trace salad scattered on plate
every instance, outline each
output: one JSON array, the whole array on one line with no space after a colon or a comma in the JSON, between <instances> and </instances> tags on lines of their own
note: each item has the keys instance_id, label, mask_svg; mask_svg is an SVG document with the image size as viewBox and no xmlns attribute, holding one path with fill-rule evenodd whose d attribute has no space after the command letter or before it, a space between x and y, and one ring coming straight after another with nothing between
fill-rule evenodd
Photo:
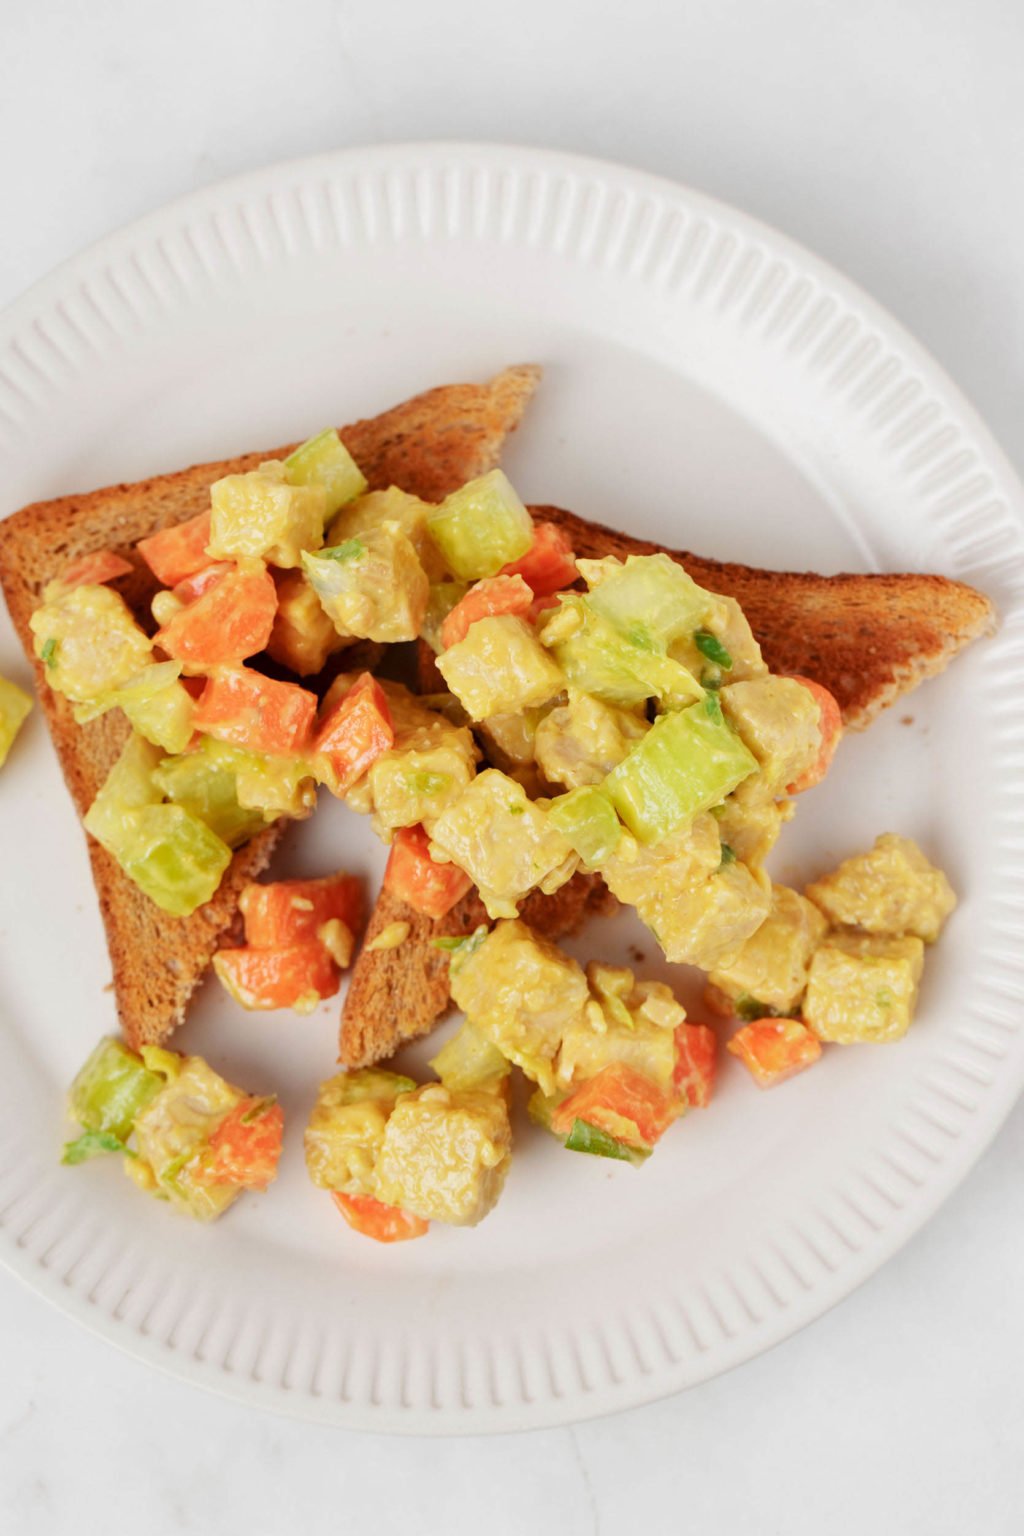
<instances>
[{"instance_id":1,"label":"salad scattered on plate","mask_svg":"<svg viewBox=\"0 0 1024 1536\"><path fill-rule=\"evenodd\" d=\"M641 1165L677 1120L711 1102L719 1053L714 1018L738 1021L726 1048L766 1088L815 1065L826 1046L899 1040L911 1024L925 955L956 903L949 883L910 839L890 833L799 892L772 882L764 865L802 793L823 780L843 732L839 704L818 681L770 672L739 602L704 589L668 553L577 560L564 528L533 517L497 468L431 503L394 487L374 491L338 432L324 431L287 456L216 480L206 512L141 538L135 551L159 582L148 625L116 587L136 566L114 549L76 559L48 583L29 623L47 682L85 723L120 710L132 732L84 817L86 828L151 903L184 920L214 898L236 851L273 822L313 815L320 790L367 817L390 850L384 888L413 914L441 920L475 887L487 918L470 933L435 938L448 958L450 997L466 1017L421 1084L380 1064L338 1073L321 1084L304 1137L309 1174L355 1230L386 1243L423 1235L431 1221L474 1226L496 1205L511 1162L510 1081L516 1071L531 1083L530 1115L563 1149ZM273 1095L244 1093L195 1056L108 1039L98 1045L72 1084L71 1109L81 1131L64 1149L68 1164L116 1153L137 1186L201 1221L219 1217L242 1191L265 1189L277 1171L284 1117ZM244 930L216 953L215 974L242 1008L311 1011L337 991L366 925L363 891L347 872L309 880L248 882L238 901ZM530 895L553 895L582 870L638 913L669 961L705 972L707 1019L690 1020L670 987L597 959L583 967L519 912ZM31 702L0 680L0 762ZM435 657L434 691L416 693L398 678L414 644ZM372 938L377 952L402 949L411 924L399 918Z\"/></svg>"}]
</instances>

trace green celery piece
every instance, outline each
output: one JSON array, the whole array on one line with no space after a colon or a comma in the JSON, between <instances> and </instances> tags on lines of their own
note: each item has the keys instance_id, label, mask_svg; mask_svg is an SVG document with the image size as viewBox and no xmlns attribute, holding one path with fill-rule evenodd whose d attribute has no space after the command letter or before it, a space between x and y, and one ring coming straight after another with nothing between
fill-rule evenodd
<instances>
[{"instance_id":1,"label":"green celery piece","mask_svg":"<svg viewBox=\"0 0 1024 1536\"><path fill-rule=\"evenodd\" d=\"M64 1165L77 1165L96 1156L108 1153L118 1153L132 1157L137 1155L117 1137L109 1132L87 1131L76 1139L65 1144L61 1160Z\"/></svg>"},{"instance_id":2,"label":"green celery piece","mask_svg":"<svg viewBox=\"0 0 1024 1536\"><path fill-rule=\"evenodd\" d=\"M731 671L733 664L732 656L719 639L711 631L700 629L695 632L693 637L697 650L707 659L725 671Z\"/></svg>"},{"instance_id":3,"label":"green celery piece","mask_svg":"<svg viewBox=\"0 0 1024 1536\"><path fill-rule=\"evenodd\" d=\"M236 848L248 840L267 824L262 812L239 805L236 773L221 759L207 737L197 750L183 755L165 758L153 772L153 781L168 799L196 816L231 848Z\"/></svg>"},{"instance_id":4,"label":"green celery piece","mask_svg":"<svg viewBox=\"0 0 1024 1536\"><path fill-rule=\"evenodd\" d=\"M531 517L503 472L496 469L467 483L447 497L427 518L428 531L451 573L462 580L472 581L497 574L503 567L525 555L533 543L533 525Z\"/></svg>"},{"instance_id":5,"label":"green celery piece","mask_svg":"<svg viewBox=\"0 0 1024 1536\"><path fill-rule=\"evenodd\" d=\"M710 719L701 703L682 711L661 716L604 781L602 786L624 823L642 843L656 843L673 832L677 827L723 800L741 782L757 769L758 763L739 737L723 722Z\"/></svg>"},{"instance_id":6,"label":"green celery piece","mask_svg":"<svg viewBox=\"0 0 1024 1536\"><path fill-rule=\"evenodd\" d=\"M724 718L717 690L709 690L706 694L704 700L704 709L709 719L718 724L724 723Z\"/></svg>"},{"instance_id":7,"label":"green celery piece","mask_svg":"<svg viewBox=\"0 0 1024 1536\"><path fill-rule=\"evenodd\" d=\"M548 808L549 820L563 835L588 867L595 868L615 851L621 837L622 827L611 801L599 786L589 785L579 787L553 800Z\"/></svg>"},{"instance_id":8,"label":"green celery piece","mask_svg":"<svg viewBox=\"0 0 1024 1536\"><path fill-rule=\"evenodd\" d=\"M335 429L326 429L299 446L284 461L286 480L293 485L321 485L325 493L326 518L332 518L344 504L365 493L368 488L368 482Z\"/></svg>"},{"instance_id":9,"label":"green celery piece","mask_svg":"<svg viewBox=\"0 0 1024 1536\"><path fill-rule=\"evenodd\" d=\"M648 634L624 634L611 621L592 607L591 600L577 593L562 594L559 607L545 625L540 638L550 647L571 688L628 708L654 696L677 708L701 696L700 686L686 668L651 646ZM576 627L566 633L567 616L575 616Z\"/></svg>"},{"instance_id":10,"label":"green celery piece","mask_svg":"<svg viewBox=\"0 0 1024 1536\"><path fill-rule=\"evenodd\" d=\"M116 856L125 872L161 909L175 916L187 916L213 897L232 858L230 847L197 817L177 804L146 805L128 814L126 835Z\"/></svg>"},{"instance_id":11,"label":"green celery piece","mask_svg":"<svg viewBox=\"0 0 1024 1536\"><path fill-rule=\"evenodd\" d=\"M164 1086L161 1078L146 1067L140 1057L117 1039L104 1037L95 1048L73 1080L69 1095L71 1112L75 1120L88 1131L110 1135L123 1142L130 1134L136 1117Z\"/></svg>"},{"instance_id":12,"label":"green celery piece","mask_svg":"<svg viewBox=\"0 0 1024 1536\"><path fill-rule=\"evenodd\" d=\"M640 644L646 635L648 644L664 652L674 641L691 632L712 613L715 603L713 595L695 583L682 567L664 553L646 556L631 556L620 566L602 561L583 561L580 570L589 583L592 574L601 576L587 596L594 610L610 621L623 633L635 637Z\"/></svg>"},{"instance_id":13,"label":"green celery piece","mask_svg":"<svg viewBox=\"0 0 1024 1536\"><path fill-rule=\"evenodd\" d=\"M552 1131L552 1118L555 1110L565 1097L565 1093L547 1096L538 1087L530 1096L527 1102L527 1112L531 1120L540 1127L550 1132Z\"/></svg>"},{"instance_id":14,"label":"green celery piece","mask_svg":"<svg viewBox=\"0 0 1024 1536\"><path fill-rule=\"evenodd\" d=\"M445 1087L455 1092L495 1086L506 1077L511 1065L503 1055L468 1019L429 1063Z\"/></svg>"},{"instance_id":15,"label":"green celery piece","mask_svg":"<svg viewBox=\"0 0 1024 1536\"><path fill-rule=\"evenodd\" d=\"M49 637L44 643L40 652L40 658L47 669L53 664L57 647L57 640L53 637Z\"/></svg>"},{"instance_id":16,"label":"green celery piece","mask_svg":"<svg viewBox=\"0 0 1024 1536\"><path fill-rule=\"evenodd\" d=\"M641 1166L650 1154L650 1149L629 1146L577 1117L564 1144L567 1149L630 1163L634 1166Z\"/></svg>"},{"instance_id":17,"label":"green celery piece","mask_svg":"<svg viewBox=\"0 0 1024 1536\"><path fill-rule=\"evenodd\" d=\"M134 837L131 820L138 808L158 804L162 792L154 785L152 776L162 757L161 750L137 733L132 733L84 819L85 828L116 858L120 858L121 849Z\"/></svg>"}]
</instances>

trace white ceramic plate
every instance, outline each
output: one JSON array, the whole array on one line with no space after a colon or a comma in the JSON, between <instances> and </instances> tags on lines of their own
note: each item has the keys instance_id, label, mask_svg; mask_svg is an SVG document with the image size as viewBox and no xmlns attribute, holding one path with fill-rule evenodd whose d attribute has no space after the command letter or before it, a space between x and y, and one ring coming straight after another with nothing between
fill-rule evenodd
<instances>
[{"instance_id":1,"label":"white ceramic plate","mask_svg":"<svg viewBox=\"0 0 1024 1536\"><path fill-rule=\"evenodd\" d=\"M363 150L285 165L190 196L105 241L46 279L0 321L0 447L3 507L293 438L379 409L432 383L486 376L513 360L543 362L546 381L505 461L521 492L676 545L766 566L936 570L973 581L1000 602L1004 629L843 748L826 785L806 797L774 860L778 877L799 882L892 827L916 836L952 877L963 903L927 966L919 1020L900 1046L828 1050L817 1069L766 1095L728 1060L716 1102L675 1129L642 1173L567 1154L524 1125L509 1186L496 1211L478 1231L433 1229L427 1240L387 1250L355 1237L305 1179L300 1136L316 1081L333 1070L336 1006L313 1017L245 1016L208 988L180 1040L248 1087L280 1090L289 1120L283 1176L266 1197L245 1199L219 1227L197 1228L132 1192L115 1163L59 1168L64 1085L115 1016L83 842L38 714L0 780L0 1256L33 1287L138 1357L246 1401L347 1425L422 1432L502 1430L563 1422L653 1399L713 1375L776 1343L845 1295L907 1239L974 1163L1022 1086L1024 771L1021 490L991 438L947 379L884 312L822 262L749 218L675 185L608 165L522 149L442 145ZM379 876L381 855L359 820L332 806L294 838L281 867L319 872L345 863ZM574 947L579 955L626 956L639 931L622 919L592 927ZM27 675L4 619L0 672ZM643 975L667 972L643 937Z\"/></svg>"}]
</instances>

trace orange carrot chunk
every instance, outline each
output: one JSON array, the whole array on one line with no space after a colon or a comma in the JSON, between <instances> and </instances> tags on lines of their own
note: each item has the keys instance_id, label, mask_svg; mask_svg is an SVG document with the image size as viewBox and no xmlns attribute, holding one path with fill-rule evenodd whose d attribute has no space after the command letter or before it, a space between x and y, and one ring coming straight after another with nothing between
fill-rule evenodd
<instances>
[{"instance_id":1,"label":"orange carrot chunk","mask_svg":"<svg viewBox=\"0 0 1024 1536\"><path fill-rule=\"evenodd\" d=\"M355 876L340 873L316 879L293 879L264 884L250 883L244 889L238 902L244 918L246 944L256 948L269 948L306 942L316 939L319 929L330 920L339 919L356 935L362 926L364 903L361 883Z\"/></svg>"},{"instance_id":2,"label":"orange carrot chunk","mask_svg":"<svg viewBox=\"0 0 1024 1536\"><path fill-rule=\"evenodd\" d=\"M201 1163L196 1171L196 1181L205 1184L229 1184L248 1189L265 1189L275 1178L282 1147L284 1114L275 1099L250 1097L237 1104L210 1138L210 1156Z\"/></svg>"},{"instance_id":3,"label":"orange carrot chunk","mask_svg":"<svg viewBox=\"0 0 1024 1536\"><path fill-rule=\"evenodd\" d=\"M455 864L434 862L429 853L429 836L421 825L396 830L384 876L383 887L417 911L433 918L443 917L472 886L471 878Z\"/></svg>"},{"instance_id":4,"label":"orange carrot chunk","mask_svg":"<svg viewBox=\"0 0 1024 1536\"><path fill-rule=\"evenodd\" d=\"M350 1195L332 1190L332 1198L345 1219L354 1230L381 1243L390 1243L412 1239L425 1235L429 1226L428 1222L398 1208L386 1205L370 1196Z\"/></svg>"},{"instance_id":5,"label":"orange carrot chunk","mask_svg":"<svg viewBox=\"0 0 1024 1536\"><path fill-rule=\"evenodd\" d=\"M711 1100L716 1070L716 1051L717 1041L714 1031L707 1025L686 1022L678 1026L675 1032L676 1052L676 1063L673 1075L673 1083L680 1100L689 1107L706 1107Z\"/></svg>"},{"instance_id":6,"label":"orange carrot chunk","mask_svg":"<svg viewBox=\"0 0 1024 1536\"><path fill-rule=\"evenodd\" d=\"M318 704L315 695L297 685L273 680L245 667L236 669L223 669L208 679L197 702L194 718L195 728L217 738L253 751L274 754L285 754L307 748Z\"/></svg>"},{"instance_id":7,"label":"orange carrot chunk","mask_svg":"<svg viewBox=\"0 0 1024 1536\"><path fill-rule=\"evenodd\" d=\"M210 537L210 512L208 510L178 524L162 530L138 542L136 548L163 586L172 587L210 563L210 557L206 552Z\"/></svg>"},{"instance_id":8,"label":"orange carrot chunk","mask_svg":"<svg viewBox=\"0 0 1024 1536\"><path fill-rule=\"evenodd\" d=\"M250 946L220 950L214 957L214 969L227 990L242 1006L250 1010L297 1009L301 1012L311 1011L318 1002L335 994L339 985L339 972L330 955L318 940L258 949Z\"/></svg>"},{"instance_id":9,"label":"orange carrot chunk","mask_svg":"<svg viewBox=\"0 0 1024 1536\"><path fill-rule=\"evenodd\" d=\"M763 1018L747 1024L738 1030L727 1044L727 1050L742 1060L760 1087L769 1087L788 1078L814 1064L821 1056L821 1042L802 1021L789 1018Z\"/></svg>"},{"instance_id":10,"label":"orange carrot chunk","mask_svg":"<svg viewBox=\"0 0 1024 1536\"><path fill-rule=\"evenodd\" d=\"M133 569L132 564L111 550L101 550L81 557L73 561L62 570L58 578L60 585L68 589L83 585L99 585L130 573Z\"/></svg>"},{"instance_id":11,"label":"orange carrot chunk","mask_svg":"<svg viewBox=\"0 0 1024 1536\"><path fill-rule=\"evenodd\" d=\"M444 621L441 630L442 648L447 649L464 639L472 624L483 618L505 615L528 616L535 596L521 575L500 575L478 581L451 610Z\"/></svg>"},{"instance_id":12,"label":"orange carrot chunk","mask_svg":"<svg viewBox=\"0 0 1024 1536\"><path fill-rule=\"evenodd\" d=\"M503 576L521 575L536 597L548 595L572 586L578 578L574 555L568 535L554 523L538 520L534 525L534 540L530 550L518 560L505 566L499 574Z\"/></svg>"},{"instance_id":13,"label":"orange carrot chunk","mask_svg":"<svg viewBox=\"0 0 1024 1536\"><path fill-rule=\"evenodd\" d=\"M379 684L369 673L363 673L352 686L329 710L318 724L313 750L326 756L335 779L335 792L342 796L394 742L394 732L387 700Z\"/></svg>"},{"instance_id":14,"label":"orange carrot chunk","mask_svg":"<svg viewBox=\"0 0 1024 1536\"><path fill-rule=\"evenodd\" d=\"M210 668L239 662L263 650L269 638L277 608L277 591L271 575L261 564L247 569L230 566L172 618L155 636L155 643L170 656L196 668Z\"/></svg>"},{"instance_id":15,"label":"orange carrot chunk","mask_svg":"<svg viewBox=\"0 0 1024 1536\"><path fill-rule=\"evenodd\" d=\"M656 1083L624 1063L614 1062L581 1085L552 1112L551 1127L558 1135L568 1135L577 1119L602 1131L617 1140L631 1146L651 1147L680 1113L680 1104L672 1102Z\"/></svg>"},{"instance_id":16,"label":"orange carrot chunk","mask_svg":"<svg viewBox=\"0 0 1024 1536\"><path fill-rule=\"evenodd\" d=\"M824 777L829 767L843 733L841 710L837 701L828 689L811 679L794 674L793 679L809 690L820 707L819 727L821 734L821 745L817 759L795 782L787 787L787 794L797 794L819 783Z\"/></svg>"}]
</instances>

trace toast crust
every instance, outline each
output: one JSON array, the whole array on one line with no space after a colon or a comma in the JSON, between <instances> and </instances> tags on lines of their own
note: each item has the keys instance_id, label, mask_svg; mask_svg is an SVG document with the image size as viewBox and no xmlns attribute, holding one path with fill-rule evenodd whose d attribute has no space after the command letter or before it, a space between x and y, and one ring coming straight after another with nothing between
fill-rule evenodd
<instances>
[{"instance_id":1,"label":"toast crust","mask_svg":"<svg viewBox=\"0 0 1024 1536\"><path fill-rule=\"evenodd\" d=\"M87 810L128 736L127 723L117 710L81 727L74 722L71 704L46 686L44 671L34 656L28 622L46 584L72 559L108 547L131 560L133 572L113 584L141 619L158 584L133 550L137 540L195 515L208 505L210 483L223 475L251 469L269 457L285 456L294 444L282 448L249 453L136 482L32 504L0 523L0 580L17 633L36 673L36 687L69 789L81 816ZM143 896L104 850L88 836L90 859L112 961L117 1008L124 1033L133 1046L162 1041L182 1022L187 1004L221 942L236 928L241 888L264 869L285 827L280 821L269 826L236 853L215 897L187 919L170 917ZM486 384L439 386L383 413L340 430L374 490L393 485L432 501L496 465L505 437L515 429L540 378L540 369L524 366L508 369Z\"/></svg>"}]
</instances>

